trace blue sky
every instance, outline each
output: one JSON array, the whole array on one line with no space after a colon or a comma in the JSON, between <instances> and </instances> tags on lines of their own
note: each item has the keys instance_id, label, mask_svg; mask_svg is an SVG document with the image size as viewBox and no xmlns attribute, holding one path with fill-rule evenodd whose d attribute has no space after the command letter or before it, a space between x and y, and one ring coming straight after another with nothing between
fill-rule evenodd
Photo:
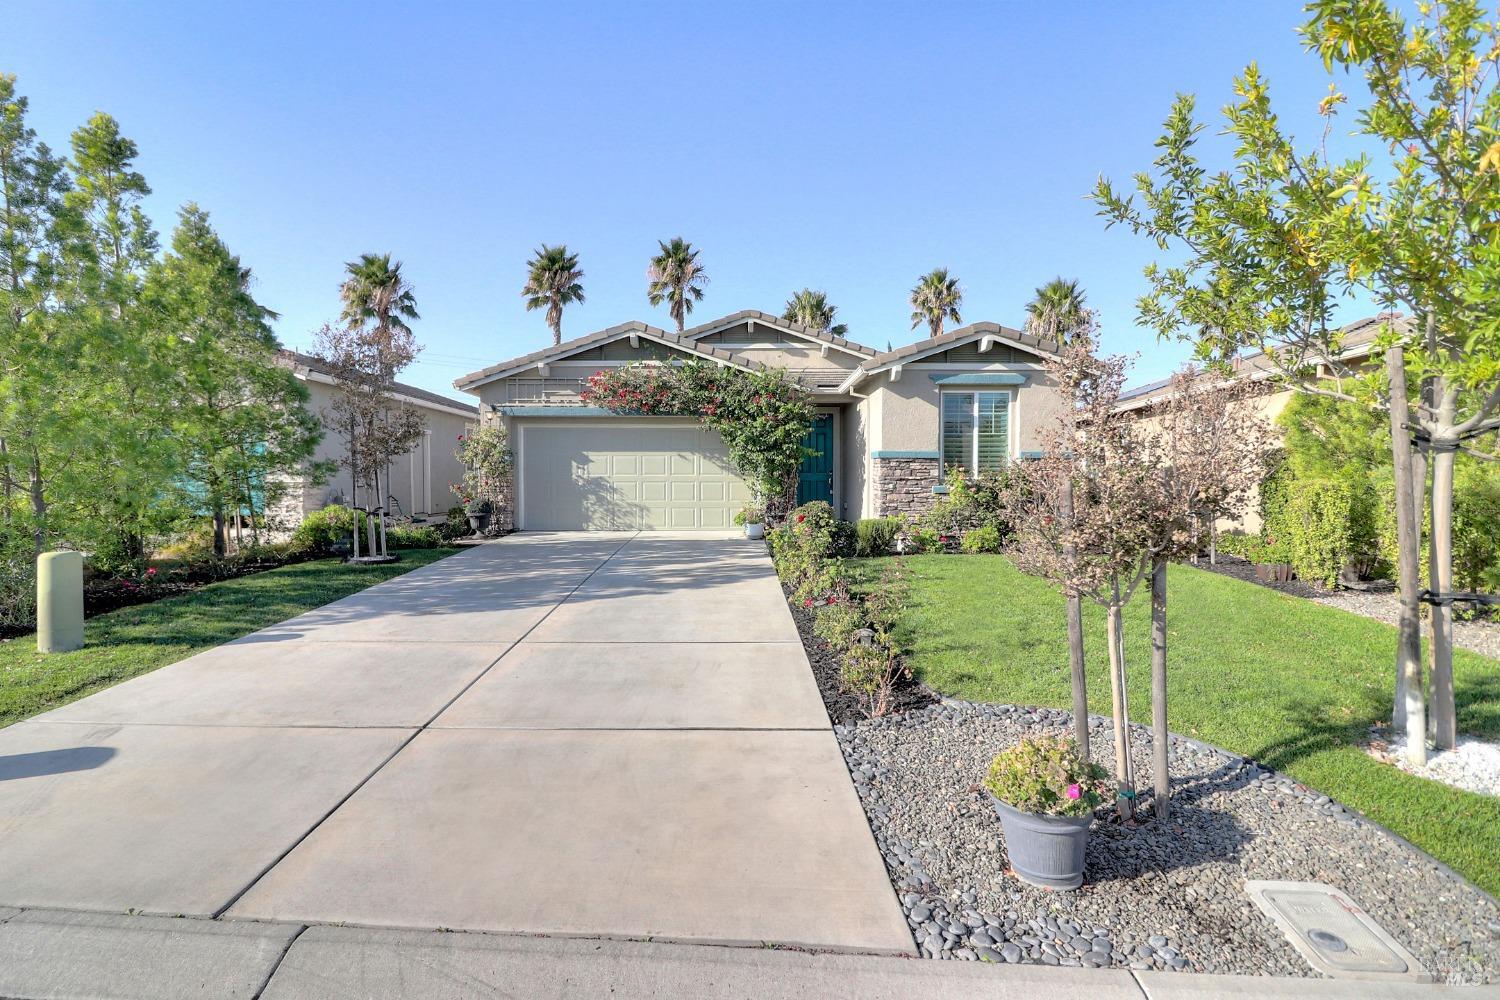
<instances>
[{"instance_id":1,"label":"blue sky","mask_svg":"<svg viewBox=\"0 0 1500 1000\"><path fill-rule=\"evenodd\" d=\"M713 283L690 323L747 307L779 312L790 292L807 285L827 291L855 338L878 348L912 341L907 293L921 272L948 265L965 287L964 319L1019 324L1034 287L1057 274L1080 279L1103 318L1106 350L1140 355L1133 382L1164 376L1187 352L1135 327L1135 302L1153 246L1101 223L1085 196L1100 173L1122 182L1150 163L1160 123L1175 92L1193 92L1210 115L1229 99L1231 78L1251 59L1269 76L1284 121L1311 138L1328 77L1295 36L1300 4L728 4L64 3L9 0L0 44L0 71L17 72L36 127L55 148L95 109L111 112L141 148L139 167L155 190L147 207L166 241L178 205L195 199L257 277L256 296L281 315L276 332L288 346L307 347L318 324L335 317L342 263L370 250L401 258L420 302L423 357L405 379L448 394L456 375L549 343L542 312L525 312L519 292L529 251L541 242L565 242L582 256L588 301L564 315L565 337L635 318L670 327L668 315L645 302L645 266L657 239L681 234L699 246Z\"/></svg>"}]
</instances>

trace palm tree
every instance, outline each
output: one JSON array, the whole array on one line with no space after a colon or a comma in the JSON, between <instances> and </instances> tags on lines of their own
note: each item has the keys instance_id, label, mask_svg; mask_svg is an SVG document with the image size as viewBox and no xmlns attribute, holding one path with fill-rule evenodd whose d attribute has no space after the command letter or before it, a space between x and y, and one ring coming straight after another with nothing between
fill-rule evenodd
<instances>
[{"instance_id":1,"label":"palm tree","mask_svg":"<svg viewBox=\"0 0 1500 1000\"><path fill-rule=\"evenodd\" d=\"M959 311L962 301L962 292L956 278L950 276L946 268L938 268L921 278L911 292L910 300L913 310L911 317L913 330L923 322L927 322L932 337L942 336L945 321L950 319L955 323L962 323Z\"/></svg>"},{"instance_id":2,"label":"palm tree","mask_svg":"<svg viewBox=\"0 0 1500 1000\"><path fill-rule=\"evenodd\" d=\"M783 318L819 332L841 337L845 336L849 330L846 324L834 324L837 307L830 304L824 292L804 288L787 301Z\"/></svg>"},{"instance_id":3,"label":"palm tree","mask_svg":"<svg viewBox=\"0 0 1500 1000\"><path fill-rule=\"evenodd\" d=\"M1027 316L1025 327L1027 332L1044 339L1067 343L1075 333L1084 327L1090 317L1090 311L1085 305L1086 296L1077 280L1068 280L1058 277L1035 290L1035 298L1026 306Z\"/></svg>"},{"instance_id":4,"label":"palm tree","mask_svg":"<svg viewBox=\"0 0 1500 1000\"><path fill-rule=\"evenodd\" d=\"M528 263L528 278L520 293L526 297L527 311L546 308L546 322L553 333L555 346L561 343L561 322L564 305L584 302L584 289L579 280L585 276L579 268L578 255L569 253L565 245L550 246L543 244Z\"/></svg>"},{"instance_id":5,"label":"palm tree","mask_svg":"<svg viewBox=\"0 0 1500 1000\"><path fill-rule=\"evenodd\" d=\"M341 318L353 327L373 320L377 330L386 335L394 333L408 335L412 332L406 321L419 319L412 287L403 277L401 261L392 262L390 253L380 255L363 253L358 261L346 263L347 277L339 289L343 305Z\"/></svg>"},{"instance_id":6,"label":"palm tree","mask_svg":"<svg viewBox=\"0 0 1500 1000\"><path fill-rule=\"evenodd\" d=\"M667 301L670 314L675 321L679 334L685 329L685 316L692 311L694 302L703 300L703 286L710 281L698 259L699 251L680 237L674 237L670 243L659 241L660 253L652 258L648 271L648 300L654 307Z\"/></svg>"}]
</instances>

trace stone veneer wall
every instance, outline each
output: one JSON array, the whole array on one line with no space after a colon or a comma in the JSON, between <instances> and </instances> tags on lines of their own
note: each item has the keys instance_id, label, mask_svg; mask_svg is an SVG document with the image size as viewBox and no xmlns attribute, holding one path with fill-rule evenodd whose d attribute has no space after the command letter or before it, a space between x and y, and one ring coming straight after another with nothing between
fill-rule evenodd
<instances>
[{"instance_id":1,"label":"stone veneer wall","mask_svg":"<svg viewBox=\"0 0 1500 1000\"><path fill-rule=\"evenodd\" d=\"M932 489L939 484L939 463L937 458L899 458L877 457L872 459L876 516L897 516L920 515L929 510L935 499Z\"/></svg>"},{"instance_id":2,"label":"stone veneer wall","mask_svg":"<svg viewBox=\"0 0 1500 1000\"><path fill-rule=\"evenodd\" d=\"M512 474L504 483L499 486L493 499L493 509L487 533L492 536L511 533L516 530L515 515L515 501L516 481L519 474L518 470L513 469Z\"/></svg>"}]
</instances>

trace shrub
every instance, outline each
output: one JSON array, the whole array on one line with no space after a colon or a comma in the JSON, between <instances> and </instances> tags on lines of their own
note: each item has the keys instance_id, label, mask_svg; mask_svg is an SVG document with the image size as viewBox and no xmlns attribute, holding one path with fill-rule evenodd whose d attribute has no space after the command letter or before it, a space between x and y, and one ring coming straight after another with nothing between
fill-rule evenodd
<instances>
[{"instance_id":1,"label":"shrub","mask_svg":"<svg viewBox=\"0 0 1500 1000\"><path fill-rule=\"evenodd\" d=\"M29 630L35 626L36 560L33 539L24 531L0 532L0 634Z\"/></svg>"},{"instance_id":2,"label":"shrub","mask_svg":"<svg viewBox=\"0 0 1500 1000\"><path fill-rule=\"evenodd\" d=\"M963 552L972 554L985 553L998 553L1001 549L1001 538L999 528L992 524L972 529L964 533L960 546Z\"/></svg>"},{"instance_id":3,"label":"shrub","mask_svg":"<svg viewBox=\"0 0 1500 1000\"><path fill-rule=\"evenodd\" d=\"M1069 737L1034 737L1023 741L997 755L993 760L983 784L994 796L1019 811L1036 814L1062 816L1087 816L1105 801L1108 788L1108 772L1098 764L1086 762L1079 756L1075 742Z\"/></svg>"},{"instance_id":4,"label":"shrub","mask_svg":"<svg viewBox=\"0 0 1500 1000\"><path fill-rule=\"evenodd\" d=\"M1496 577L1500 577L1500 472L1491 465L1465 465L1459 467L1455 479L1453 522L1453 573L1455 589L1462 591L1494 589Z\"/></svg>"},{"instance_id":5,"label":"shrub","mask_svg":"<svg viewBox=\"0 0 1500 1000\"><path fill-rule=\"evenodd\" d=\"M885 555L889 553L902 527L902 521L895 517L861 519L855 525L855 556L866 557Z\"/></svg>"},{"instance_id":6,"label":"shrub","mask_svg":"<svg viewBox=\"0 0 1500 1000\"><path fill-rule=\"evenodd\" d=\"M919 526L914 526L906 532L906 551L913 554L941 551L944 547L943 536L937 532L928 528Z\"/></svg>"},{"instance_id":7,"label":"shrub","mask_svg":"<svg viewBox=\"0 0 1500 1000\"><path fill-rule=\"evenodd\" d=\"M857 633L866 626L866 617L860 602L848 598L828 603L817 609L813 631L836 651L845 651L856 644Z\"/></svg>"},{"instance_id":8,"label":"shrub","mask_svg":"<svg viewBox=\"0 0 1500 1000\"><path fill-rule=\"evenodd\" d=\"M846 558L856 554L857 546L857 530L853 523L843 520L836 520L832 526L829 552L831 556L839 558Z\"/></svg>"},{"instance_id":9,"label":"shrub","mask_svg":"<svg viewBox=\"0 0 1500 1000\"><path fill-rule=\"evenodd\" d=\"M334 550L335 545L350 538L355 524L355 512L347 506L334 504L309 513L293 533L291 541L294 548L302 552L315 553L328 553Z\"/></svg>"},{"instance_id":10,"label":"shrub","mask_svg":"<svg viewBox=\"0 0 1500 1000\"><path fill-rule=\"evenodd\" d=\"M1376 553L1376 522L1374 498L1367 485L1336 479L1291 479L1285 491L1286 502L1277 526L1285 536L1294 570L1301 579L1334 586L1346 564L1363 573L1373 567ZM1267 541L1274 537L1274 530L1268 526Z\"/></svg>"},{"instance_id":11,"label":"shrub","mask_svg":"<svg viewBox=\"0 0 1500 1000\"><path fill-rule=\"evenodd\" d=\"M886 563L870 592L864 597L863 606L868 625L876 633L875 638L877 642L897 649L900 645L896 632L903 613L910 599L910 581L908 568L904 560L897 558Z\"/></svg>"},{"instance_id":12,"label":"shrub","mask_svg":"<svg viewBox=\"0 0 1500 1000\"><path fill-rule=\"evenodd\" d=\"M1003 499L1009 476L1004 470L982 473L978 479L968 480L960 469L949 470L945 483L946 493L939 494L932 506L918 521L920 528L940 538L957 539L969 531L988 526L993 527L1002 540L1011 533Z\"/></svg>"},{"instance_id":13,"label":"shrub","mask_svg":"<svg viewBox=\"0 0 1500 1000\"><path fill-rule=\"evenodd\" d=\"M866 715L871 718L879 718L889 712L897 681L905 675L905 669L896 652L889 647L875 642L868 646L856 643L846 648L840 663L840 681L843 689L856 697Z\"/></svg>"},{"instance_id":14,"label":"shrub","mask_svg":"<svg viewBox=\"0 0 1500 1000\"><path fill-rule=\"evenodd\" d=\"M443 539L437 527L424 525L422 526L397 526L387 528L386 535L387 546L391 549L435 548L442 545Z\"/></svg>"},{"instance_id":15,"label":"shrub","mask_svg":"<svg viewBox=\"0 0 1500 1000\"><path fill-rule=\"evenodd\" d=\"M823 562L833 554L836 521L831 506L823 501L814 501L796 508L790 513L784 526L772 533L772 555L778 572L785 583L792 589L797 600L802 600L811 595L806 590L823 569Z\"/></svg>"},{"instance_id":16,"label":"shrub","mask_svg":"<svg viewBox=\"0 0 1500 1000\"><path fill-rule=\"evenodd\" d=\"M444 540L452 540L466 535L469 530L465 508L461 505L456 505L448 509L445 521L436 528Z\"/></svg>"}]
</instances>

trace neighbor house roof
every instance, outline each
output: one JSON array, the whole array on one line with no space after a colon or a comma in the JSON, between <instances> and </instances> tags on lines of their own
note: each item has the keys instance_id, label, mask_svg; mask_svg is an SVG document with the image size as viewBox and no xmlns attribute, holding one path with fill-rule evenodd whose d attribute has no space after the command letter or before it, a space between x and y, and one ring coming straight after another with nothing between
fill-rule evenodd
<instances>
[{"instance_id":1,"label":"neighbor house roof","mask_svg":"<svg viewBox=\"0 0 1500 1000\"><path fill-rule=\"evenodd\" d=\"M835 347L848 353L867 358L877 354L874 349L850 340L791 321L779 316L756 310L743 310L685 330L682 336L695 339L746 321L759 322L804 338Z\"/></svg>"},{"instance_id":2,"label":"neighbor house roof","mask_svg":"<svg viewBox=\"0 0 1500 1000\"><path fill-rule=\"evenodd\" d=\"M1385 324L1405 326L1410 318L1398 313L1381 313L1376 315L1359 319L1341 328L1339 332L1339 349L1336 360L1343 361L1358 360L1368 355L1370 347ZM1117 404L1120 410L1131 410L1150 405L1170 392L1171 378L1157 380L1127 389L1121 393ZM1264 351L1233 358L1231 379L1248 378L1255 380L1273 378L1278 372L1275 362Z\"/></svg>"},{"instance_id":3,"label":"neighbor house roof","mask_svg":"<svg viewBox=\"0 0 1500 1000\"><path fill-rule=\"evenodd\" d=\"M669 332L638 321L631 321L495 364L460 377L454 381L455 387L470 392L481 385L536 365L558 360L594 347L632 335L649 339L689 354L750 371L769 371L768 366L725 349L696 342L687 336Z\"/></svg>"},{"instance_id":4,"label":"neighbor house roof","mask_svg":"<svg viewBox=\"0 0 1500 1000\"><path fill-rule=\"evenodd\" d=\"M479 410L474 404L450 398L409 384L394 382L392 386L394 394L413 402L461 410L467 413L477 415ZM329 380L333 378L334 369L328 362L319 357L281 348L279 355L293 366L323 376Z\"/></svg>"}]
</instances>

